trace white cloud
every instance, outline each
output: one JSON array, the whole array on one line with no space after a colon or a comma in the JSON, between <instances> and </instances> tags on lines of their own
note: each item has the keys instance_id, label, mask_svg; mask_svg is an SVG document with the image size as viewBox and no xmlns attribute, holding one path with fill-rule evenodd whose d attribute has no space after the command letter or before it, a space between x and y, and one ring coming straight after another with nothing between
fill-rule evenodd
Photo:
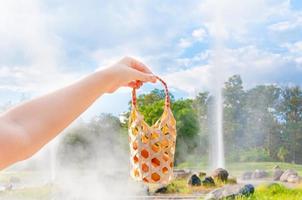
<instances>
[{"instance_id":1,"label":"white cloud","mask_svg":"<svg viewBox=\"0 0 302 200\"><path fill-rule=\"evenodd\" d=\"M48 16L41 11L40 2L35 0L23 1L12 0L10 1L5 1L1 4L0 11L0 41L1 61L5 61L5 56L14 56L12 55L6 54L7 50L11 52L17 49L21 52L23 57L33 65L38 65L48 69L55 68L56 66L56 59L61 52L59 43L56 37L51 30L51 24L49 24Z\"/></svg>"},{"instance_id":2,"label":"white cloud","mask_svg":"<svg viewBox=\"0 0 302 200\"><path fill-rule=\"evenodd\" d=\"M270 50L270 46L265 46L266 50L259 47L263 46L259 31L255 32L254 29L259 30L259 27L264 27L272 21L278 21L297 16L297 13L291 13L290 2L286 0L282 1L266 1L256 0L240 1L226 0L218 1L206 0L201 3L199 9L202 14L201 24L205 27L214 45L207 50L207 54L198 53L190 58L184 58L178 59L179 64L187 67L184 69L180 69L174 73L166 76L170 83L174 87L193 94L200 90L213 90L220 82L225 80L230 76L234 74L241 74L247 87L251 87L257 84L273 83L277 82L284 83L291 81L299 82L300 70L302 56L296 52L301 52L301 47L300 43L288 45L288 52L279 53L275 53ZM229 48L225 45L230 43L230 41L237 41L236 47ZM279 39L275 45L280 47L281 42ZM300 23L300 19L296 19L296 24ZM198 45L193 41L191 45Z\"/></svg>"},{"instance_id":3,"label":"white cloud","mask_svg":"<svg viewBox=\"0 0 302 200\"><path fill-rule=\"evenodd\" d=\"M299 27L302 27L302 18L300 18L294 21L284 21L273 24L269 26L269 29L273 31L285 31L292 30Z\"/></svg>"},{"instance_id":4,"label":"white cloud","mask_svg":"<svg viewBox=\"0 0 302 200\"><path fill-rule=\"evenodd\" d=\"M205 37L207 33L206 32L203 28L198 28L200 29L196 29L192 32L192 36L198 40L198 41L202 41Z\"/></svg>"},{"instance_id":5,"label":"white cloud","mask_svg":"<svg viewBox=\"0 0 302 200\"><path fill-rule=\"evenodd\" d=\"M284 47L288 49L290 51L288 52L302 54L302 41L298 41L293 43L288 43L281 45Z\"/></svg>"},{"instance_id":6,"label":"white cloud","mask_svg":"<svg viewBox=\"0 0 302 200\"><path fill-rule=\"evenodd\" d=\"M302 41L298 41L296 42L290 43L286 43L280 46L287 48L285 49L287 49L289 53L288 57L293 60L294 60L297 66L301 69L302 69Z\"/></svg>"},{"instance_id":7,"label":"white cloud","mask_svg":"<svg viewBox=\"0 0 302 200\"><path fill-rule=\"evenodd\" d=\"M35 67L27 66L21 66L23 67L17 66L0 66L0 89L10 90L18 92L27 92L36 94L40 94L48 92L51 90L58 88L73 81L81 75L69 74L57 71L47 72L44 69L40 70Z\"/></svg>"},{"instance_id":8,"label":"white cloud","mask_svg":"<svg viewBox=\"0 0 302 200\"><path fill-rule=\"evenodd\" d=\"M225 81L230 76L236 74L240 74L244 81L245 86L250 87L257 85L255 84L277 83L275 82L284 83L286 77L294 81L298 76L302 75L302 71L295 65L295 58L284 55L272 53L264 50L259 49L254 46L247 46L235 49L229 49L225 48L220 50L219 55L215 55L217 51L210 52L210 64L179 71L168 75L165 77L172 87L185 91L192 95L196 94L196 92L203 90L208 90L213 91L220 80ZM294 74L297 77L290 77Z\"/></svg>"},{"instance_id":9,"label":"white cloud","mask_svg":"<svg viewBox=\"0 0 302 200\"><path fill-rule=\"evenodd\" d=\"M182 48L187 48L191 46L192 45L192 41L190 39L182 38L179 40L179 46Z\"/></svg>"},{"instance_id":10,"label":"white cloud","mask_svg":"<svg viewBox=\"0 0 302 200\"><path fill-rule=\"evenodd\" d=\"M272 21L279 23L293 19L288 1L236 0L211 0L183 2L177 0L173 5L158 0L154 3L146 1L115 1L109 2L93 0L88 2L67 0L58 2L31 0L24 2L16 0L4 2L0 9L0 74L2 86L16 90L34 91L69 82L80 75L70 67L66 70L63 64L83 55L87 57L85 61L95 63L99 66L106 66L126 55L132 55L140 59L150 66L155 73L164 74L173 73L167 76L175 85L193 93L198 88L209 87L216 72L214 70L225 72L226 76L235 73L269 75L270 71L279 70L287 63L301 63L301 56L279 55L266 50L257 49L255 41L262 38L253 32L255 27L268 24ZM232 41L240 42L235 49L225 49L222 60L217 63L215 56L218 50L216 46L205 47L198 52L190 53L184 52L190 47L195 51L194 47L200 45L204 41L209 43L217 41L223 41L219 48L225 48L223 44ZM222 69L210 67L214 65L227 66ZM95 66L88 70L93 71ZM260 78L255 75L255 80ZM78 54L74 54L76 48ZM81 65L85 66L84 60ZM206 74L204 78L201 74Z\"/></svg>"},{"instance_id":11,"label":"white cloud","mask_svg":"<svg viewBox=\"0 0 302 200\"><path fill-rule=\"evenodd\" d=\"M247 34L249 26L258 21L261 21L267 17L269 5L264 1L260 0L249 0L245 1L237 0L224 0L220 1L206 0L200 4L200 11L202 14L203 20L205 25L209 31L209 34L214 37L226 40L232 37L240 38Z\"/></svg>"},{"instance_id":12,"label":"white cloud","mask_svg":"<svg viewBox=\"0 0 302 200\"><path fill-rule=\"evenodd\" d=\"M42 2L37 0L20 1L16 0L9 0L1 3L0 12L0 67L1 89L6 89L24 92L34 92L41 93L67 83L79 76L72 73L66 74L63 71L63 67L59 67L61 57L64 53L59 38L54 31L52 22L51 24L52 17L44 13L42 9Z\"/></svg>"},{"instance_id":13,"label":"white cloud","mask_svg":"<svg viewBox=\"0 0 302 200\"><path fill-rule=\"evenodd\" d=\"M195 95L198 91L203 90L209 90L211 75L209 70L211 66L205 65L205 66L195 67L185 70L181 70L177 72L164 76L164 79L168 81L169 87L175 88L186 92L190 95Z\"/></svg>"},{"instance_id":14,"label":"white cloud","mask_svg":"<svg viewBox=\"0 0 302 200\"><path fill-rule=\"evenodd\" d=\"M183 49L187 48L193 46L191 45L197 42L201 42L206 39L207 34L205 30L203 29L205 28L199 28L194 30L193 30L192 34L189 36L185 38L180 38L178 44L179 47Z\"/></svg>"}]
</instances>

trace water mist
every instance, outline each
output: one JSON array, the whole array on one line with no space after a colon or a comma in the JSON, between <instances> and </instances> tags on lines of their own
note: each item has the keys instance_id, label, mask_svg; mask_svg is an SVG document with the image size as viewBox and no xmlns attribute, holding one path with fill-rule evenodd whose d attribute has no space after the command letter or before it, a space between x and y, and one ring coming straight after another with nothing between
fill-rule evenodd
<instances>
[{"instance_id":1,"label":"water mist","mask_svg":"<svg viewBox=\"0 0 302 200\"><path fill-rule=\"evenodd\" d=\"M225 57L224 48L225 33L224 28L223 17L221 14L220 9L222 9L221 5L217 4L216 7L211 34L213 40L212 57L210 58L210 62L212 78L212 93L214 101L211 111L212 119L212 125L210 134L210 154L209 152L210 160L210 169L225 168L225 158L223 136L223 89L222 91L224 81L226 76L225 63L222 62Z\"/></svg>"}]
</instances>

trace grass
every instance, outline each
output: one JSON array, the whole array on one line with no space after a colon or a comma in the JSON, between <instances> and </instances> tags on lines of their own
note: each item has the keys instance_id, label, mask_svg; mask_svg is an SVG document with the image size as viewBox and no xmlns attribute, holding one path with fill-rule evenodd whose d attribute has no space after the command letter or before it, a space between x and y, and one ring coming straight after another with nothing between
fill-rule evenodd
<instances>
[{"instance_id":1,"label":"grass","mask_svg":"<svg viewBox=\"0 0 302 200\"><path fill-rule=\"evenodd\" d=\"M255 192L253 196L247 197L237 197L236 200L301 200L302 198L302 184L298 185L294 188L288 188L284 186L281 184L273 183L275 184L267 185L261 185L257 187ZM179 194L183 195L188 194L192 194L197 193L204 194L216 188L217 187L208 187L202 186L192 187L188 187L187 184L186 180L182 179L178 179L171 182L167 187L167 192L165 193ZM222 184L221 183L218 187L222 186Z\"/></svg>"},{"instance_id":2,"label":"grass","mask_svg":"<svg viewBox=\"0 0 302 200\"><path fill-rule=\"evenodd\" d=\"M266 185L262 185L257 187L254 195L253 195L249 197L237 197L236 200L301 200L302 198L302 188L298 188L290 189L285 187L285 186L278 184L273 184L268 186Z\"/></svg>"},{"instance_id":3,"label":"grass","mask_svg":"<svg viewBox=\"0 0 302 200\"><path fill-rule=\"evenodd\" d=\"M173 180L167 187L167 192L165 193L176 194L189 194L198 193L203 192L201 193L206 193L210 191L216 187L206 186L196 186L192 187L188 186L187 181L186 179L175 179L177 180Z\"/></svg>"}]
</instances>

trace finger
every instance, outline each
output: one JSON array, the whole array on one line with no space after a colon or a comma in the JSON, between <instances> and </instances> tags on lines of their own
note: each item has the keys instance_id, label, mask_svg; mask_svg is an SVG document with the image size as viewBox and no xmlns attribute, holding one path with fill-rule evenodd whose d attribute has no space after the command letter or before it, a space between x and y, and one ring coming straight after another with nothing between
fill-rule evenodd
<instances>
[{"instance_id":1,"label":"finger","mask_svg":"<svg viewBox=\"0 0 302 200\"><path fill-rule=\"evenodd\" d=\"M127 86L138 89L139 88L143 85L143 82L141 81L136 80L138 81L131 81L131 82L127 84Z\"/></svg>"},{"instance_id":2,"label":"finger","mask_svg":"<svg viewBox=\"0 0 302 200\"><path fill-rule=\"evenodd\" d=\"M133 68L142 72L148 73L150 74L154 74L151 71L146 65L139 61L135 59L130 57L125 57L127 58L124 58L128 65Z\"/></svg>"},{"instance_id":3,"label":"finger","mask_svg":"<svg viewBox=\"0 0 302 200\"><path fill-rule=\"evenodd\" d=\"M143 84L143 82L142 81L138 81L137 84L137 86L138 88L142 86Z\"/></svg>"},{"instance_id":4,"label":"finger","mask_svg":"<svg viewBox=\"0 0 302 200\"><path fill-rule=\"evenodd\" d=\"M152 74L149 74L138 71L133 72L135 73L134 75L136 80L139 80L145 82L150 82L155 83L157 79L155 78L157 77Z\"/></svg>"},{"instance_id":5,"label":"finger","mask_svg":"<svg viewBox=\"0 0 302 200\"><path fill-rule=\"evenodd\" d=\"M136 84L136 82L134 81L130 82L126 85L133 88L135 88Z\"/></svg>"}]
</instances>

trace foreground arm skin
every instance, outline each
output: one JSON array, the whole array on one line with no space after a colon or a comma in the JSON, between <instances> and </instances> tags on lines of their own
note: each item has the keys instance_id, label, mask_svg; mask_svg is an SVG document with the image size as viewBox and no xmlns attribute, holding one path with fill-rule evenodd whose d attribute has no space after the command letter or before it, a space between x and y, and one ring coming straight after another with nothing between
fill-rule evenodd
<instances>
[{"instance_id":1,"label":"foreground arm skin","mask_svg":"<svg viewBox=\"0 0 302 200\"><path fill-rule=\"evenodd\" d=\"M73 121L93 103L100 96L105 93L112 93L121 86L140 87L143 82L156 82L156 78L146 66L140 62L132 58L126 57L115 64L105 69L93 73L70 85L45 95L29 101L12 108L0 116L0 170L16 162L29 158L36 152L57 135Z\"/></svg>"}]
</instances>

